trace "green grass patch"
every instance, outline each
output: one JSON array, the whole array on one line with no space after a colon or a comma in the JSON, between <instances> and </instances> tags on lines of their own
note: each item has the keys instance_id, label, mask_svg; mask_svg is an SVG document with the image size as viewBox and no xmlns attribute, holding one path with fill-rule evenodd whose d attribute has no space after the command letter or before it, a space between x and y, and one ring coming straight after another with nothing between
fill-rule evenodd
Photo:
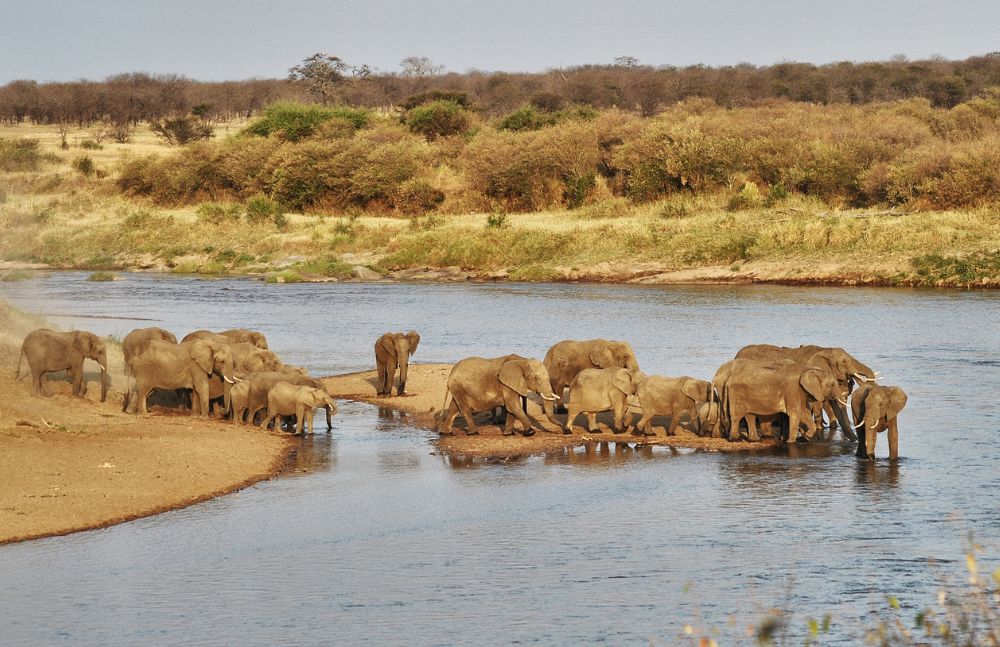
<instances>
[{"instance_id":1,"label":"green grass patch","mask_svg":"<svg viewBox=\"0 0 1000 647\"><path fill-rule=\"evenodd\" d=\"M29 271L23 270L12 270L0 274L0 281L5 282L14 282L32 278L36 275Z\"/></svg>"},{"instance_id":2,"label":"green grass patch","mask_svg":"<svg viewBox=\"0 0 1000 647\"><path fill-rule=\"evenodd\" d=\"M103 282L114 281L116 278L116 274L112 272L102 271L92 273L87 280L93 282Z\"/></svg>"},{"instance_id":3,"label":"green grass patch","mask_svg":"<svg viewBox=\"0 0 1000 647\"><path fill-rule=\"evenodd\" d=\"M932 254L927 254L911 259L911 265L920 282L927 285L958 285L969 286L990 281L1000 281L1000 250L991 252L978 252L963 256Z\"/></svg>"}]
</instances>

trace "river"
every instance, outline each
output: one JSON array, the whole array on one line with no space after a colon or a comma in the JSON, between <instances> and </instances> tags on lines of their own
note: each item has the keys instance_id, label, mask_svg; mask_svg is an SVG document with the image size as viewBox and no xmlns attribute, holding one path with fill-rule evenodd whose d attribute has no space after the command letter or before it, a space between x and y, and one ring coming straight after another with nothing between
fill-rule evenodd
<instances>
[{"instance_id":1,"label":"river","mask_svg":"<svg viewBox=\"0 0 1000 647\"><path fill-rule=\"evenodd\" d=\"M859 462L845 442L818 443L788 452L726 454L656 449L564 453L502 462L458 460L435 453L431 434L363 403L343 403L331 434L302 439L286 476L198 505L96 531L0 547L0 644L511 644L678 644L685 624L713 630L722 644L750 643L745 630L776 606L792 612L786 638L801 645L809 618L832 617L826 644L857 644L888 608L886 596L898 596L905 621L934 601L943 581L963 582L966 541L970 531L994 558L1000 555L1000 405L1000 292L755 286L652 287L533 284L284 284L133 274L113 283L88 283L86 273L58 272L45 277L0 285L0 296L23 309L46 313L55 324L123 337L131 328L158 324L177 333L240 326L262 330L281 357L321 375L372 368L374 339L387 330L417 329L423 337L414 362L453 362L465 356L516 353L540 358L555 340L600 337L627 339L647 373L709 377L744 344L842 345L910 394L900 420L900 462ZM876 452L888 452L883 434Z\"/></svg>"}]
</instances>

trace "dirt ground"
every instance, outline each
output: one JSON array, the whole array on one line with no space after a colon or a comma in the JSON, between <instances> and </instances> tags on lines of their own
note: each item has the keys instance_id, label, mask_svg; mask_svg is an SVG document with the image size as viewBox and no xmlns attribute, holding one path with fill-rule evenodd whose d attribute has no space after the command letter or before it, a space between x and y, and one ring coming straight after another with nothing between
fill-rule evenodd
<instances>
[{"instance_id":1,"label":"dirt ground","mask_svg":"<svg viewBox=\"0 0 1000 647\"><path fill-rule=\"evenodd\" d=\"M611 413L598 415L598 427L603 433L589 433L586 429L586 417L581 415L576 421L573 434L565 435L545 418L539 398L529 399L528 414L537 423L536 434L530 437L519 435L503 436L500 426L491 423L488 413L476 414L476 423L480 431L479 436L463 436L464 424L460 416L456 422L456 435L442 436L438 442L441 451L475 457L504 458L529 454L549 453L569 447L610 442L645 446L654 445L715 451L745 451L774 445L776 441L730 443L726 440L698 436L680 426L673 438L665 435L666 419L658 417L653 420L656 436L644 437L627 433L616 435L611 431ZM403 396L380 397L376 395L376 379L375 370L328 377L321 379L331 394L338 398L367 402L392 411L401 411L409 414L411 423L422 428L437 430L436 415L442 407L451 364L410 364L407 382L407 393ZM519 423L515 423L515 429L520 429Z\"/></svg>"},{"instance_id":2,"label":"dirt ground","mask_svg":"<svg viewBox=\"0 0 1000 647\"><path fill-rule=\"evenodd\" d=\"M122 361L119 347L108 346L112 386L106 403L99 403L99 368L88 360L84 363L90 387L84 399L71 395L69 382L50 380L53 397L39 397L30 392L30 379L13 380L20 342L27 332L45 322L0 303L0 544L103 527L199 502L273 476L282 468L291 445L283 434L159 411L142 418L121 413Z\"/></svg>"}]
</instances>

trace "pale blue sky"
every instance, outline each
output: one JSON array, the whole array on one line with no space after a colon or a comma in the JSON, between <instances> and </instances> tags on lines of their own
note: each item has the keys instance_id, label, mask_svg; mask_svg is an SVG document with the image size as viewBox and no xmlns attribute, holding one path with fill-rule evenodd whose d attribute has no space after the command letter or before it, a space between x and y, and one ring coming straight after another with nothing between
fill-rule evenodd
<instances>
[{"instance_id":1,"label":"pale blue sky","mask_svg":"<svg viewBox=\"0 0 1000 647\"><path fill-rule=\"evenodd\" d=\"M1000 50L1000 0L708 0L684 2L665 0L493 0L484 3L455 0L366 1L331 0L0 0L0 84L20 77L41 80L99 79L116 72L137 71L180 74L202 80L283 77L289 67L318 50L337 55L353 64L366 63L383 70L398 71L398 62L408 56L426 56L454 71L481 70L531 71L588 63L610 63L616 56L633 55L646 64L771 64L785 59L821 63L843 60L883 60L897 54L920 59L936 54L955 59Z\"/></svg>"}]
</instances>

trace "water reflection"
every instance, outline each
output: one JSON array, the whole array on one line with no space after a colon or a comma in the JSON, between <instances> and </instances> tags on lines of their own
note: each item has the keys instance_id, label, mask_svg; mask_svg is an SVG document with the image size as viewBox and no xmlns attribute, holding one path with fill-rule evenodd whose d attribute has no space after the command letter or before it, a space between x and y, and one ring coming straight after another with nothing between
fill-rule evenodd
<instances>
[{"instance_id":1,"label":"water reflection","mask_svg":"<svg viewBox=\"0 0 1000 647\"><path fill-rule=\"evenodd\" d=\"M293 442L293 447L288 456L282 476L299 477L330 470L337 465L337 445L333 434L327 433L307 434L290 438L289 442Z\"/></svg>"}]
</instances>

